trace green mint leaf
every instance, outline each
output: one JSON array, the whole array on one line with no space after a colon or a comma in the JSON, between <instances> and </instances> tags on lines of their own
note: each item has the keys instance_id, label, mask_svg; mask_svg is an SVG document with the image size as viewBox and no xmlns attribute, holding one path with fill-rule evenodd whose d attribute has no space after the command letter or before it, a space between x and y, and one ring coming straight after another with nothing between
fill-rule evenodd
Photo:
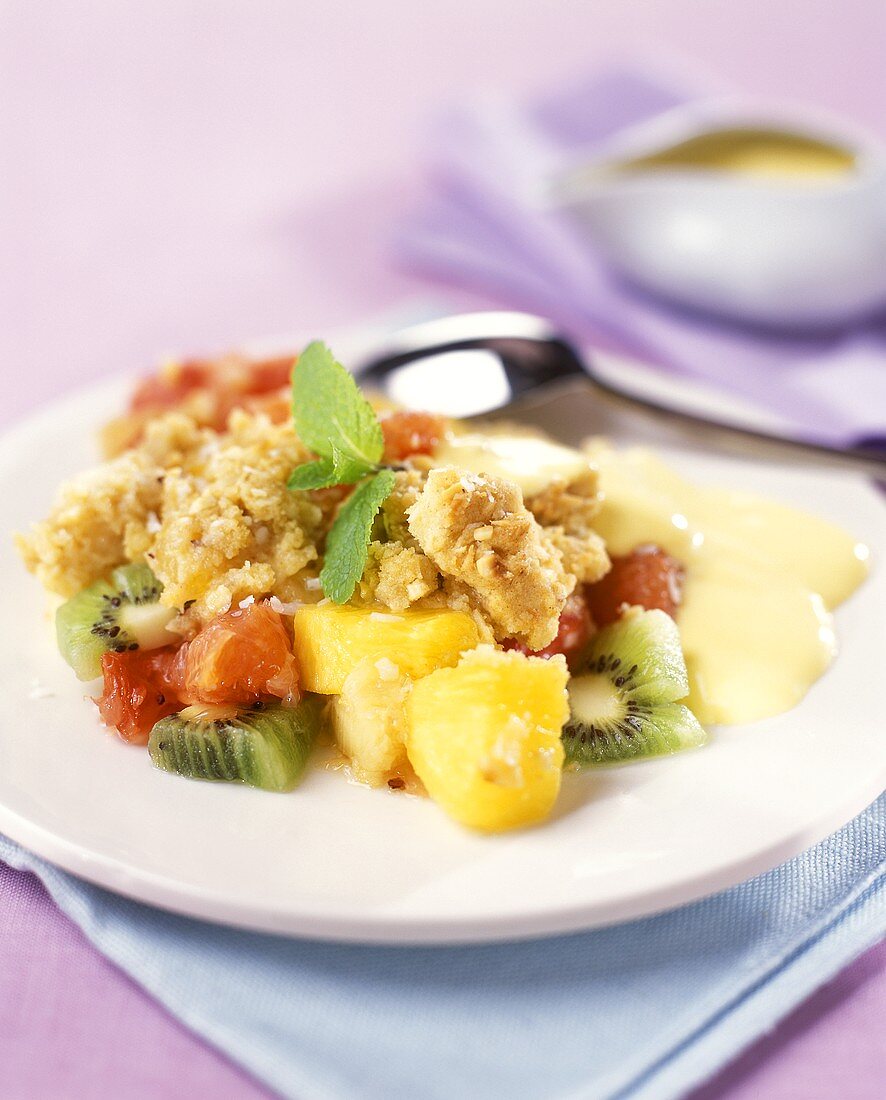
<instances>
[{"instance_id":1,"label":"green mint leaf","mask_svg":"<svg viewBox=\"0 0 886 1100\"><path fill-rule=\"evenodd\" d=\"M344 604L350 599L365 569L373 521L382 503L389 495L395 483L394 471L382 470L359 485L341 509L327 537L324 565L319 576L324 594L338 604Z\"/></svg>"},{"instance_id":2,"label":"green mint leaf","mask_svg":"<svg viewBox=\"0 0 886 1100\"><path fill-rule=\"evenodd\" d=\"M335 463L329 459L324 458L319 460L303 464L295 469L290 476L286 486L291 490L309 490L325 488L340 484Z\"/></svg>"},{"instance_id":3,"label":"green mint leaf","mask_svg":"<svg viewBox=\"0 0 886 1100\"><path fill-rule=\"evenodd\" d=\"M361 480L369 474L376 472L377 468L375 465L368 466L363 462L355 459L341 451L337 446L333 446L331 459L337 474L339 484L353 484Z\"/></svg>"},{"instance_id":4,"label":"green mint leaf","mask_svg":"<svg viewBox=\"0 0 886 1100\"><path fill-rule=\"evenodd\" d=\"M338 453L332 458L324 458L298 466L290 475L287 485L290 490L311 490L346 484L353 484L363 479L372 470Z\"/></svg>"},{"instance_id":5,"label":"green mint leaf","mask_svg":"<svg viewBox=\"0 0 886 1100\"><path fill-rule=\"evenodd\" d=\"M336 359L324 343L316 341L308 345L299 357L293 373L293 416L296 430L306 446L323 458L333 459L340 468L346 459L351 465L351 472L360 465L365 473L371 472L382 457L384 446L382 430L375 412L360 392L354 379Z\"/></svg>"}]
</instances>

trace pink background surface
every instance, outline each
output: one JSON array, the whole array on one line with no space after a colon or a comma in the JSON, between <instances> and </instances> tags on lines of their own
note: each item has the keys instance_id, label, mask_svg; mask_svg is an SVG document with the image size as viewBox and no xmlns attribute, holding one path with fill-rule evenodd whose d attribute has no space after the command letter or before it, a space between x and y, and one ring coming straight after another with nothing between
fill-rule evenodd
<instances>
[{"instance_id":1,"label":"pink background surface","mask_svg":"<svg viewBox=\"0 0 886 1100\"><path fill-rule=\"evenodd\" d=\"M881 2L630 0L454 0L435 6L392 0L358 3L45 3L0 1L0 361L6 386L0 421L11 421L61 392L113 371L145 369L164 350L208 350L295 328L325 330L428 293L421 281L393 270L383 248L386 226L421 193L415 152L423 120L436 104L481 90L526 91L630 55L656 59L688 77L758 94L801 100L844 112L886 136L886 6ZM263 1096L260 1088L179 1026L88 946L32 879L0 867L0 1026L4 1096ZM882 1022L886 1005L886 947L865 956L701 1092L706 1100L723 1097L872 1097L881 1095L886 1063Z\"/></svg>"}]
</instances>

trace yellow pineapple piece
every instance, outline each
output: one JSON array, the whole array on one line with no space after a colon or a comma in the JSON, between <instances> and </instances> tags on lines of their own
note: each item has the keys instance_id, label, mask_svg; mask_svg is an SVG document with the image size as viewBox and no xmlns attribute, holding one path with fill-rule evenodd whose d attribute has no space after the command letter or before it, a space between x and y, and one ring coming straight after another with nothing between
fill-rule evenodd
<instances>
[{"instance_id":1,"label":"yellow pineapple piece","mask_svg":"<svg viewBox=\"0 0 886 1100\"><path fill-rule=\"evenodd\" d=\"M550 812L559 791L564 753L559 734L569 714L566 687L568 676L565 660L560 656L547 660L494 649L486 644L465 655L456 667L437 670L415 684L407 704L407 751L410 762L432 798L457 821L481 831L495 832L536 823Z\"/></svg>"},{"instance_id":2,"label":"yellow pineapple piece","mask_svg":"<svg viewBox=\"0 0 886 1100\"><path fill-rule=\"evenodd\" d=\"M469 614L445 610L407 610L399 613L329 604L302 607L293 618L294 650L299 665L301 685L305 690L322 694L339 694L348 675L363 661L387 658L407 677L416 679L438 668L455 665L461 653L476 646L479 640L478 628Z\"/></svg>"},{"instance_id":3,"label":"yellow pineapple piece","mask_svg":"<svg viewBox=\"0 0 886 1100\"><path fill-rule=\"evenodd\" d=\"M340 749L349 758L356 778L373 785L380 785L393 776L401 776L408 771L405 743L405 704L411 683L387 657L374 661L367 659L361 662L346 677L340 695L333 698L329 711L331 726Z\"/></svg>"}]
</instances>

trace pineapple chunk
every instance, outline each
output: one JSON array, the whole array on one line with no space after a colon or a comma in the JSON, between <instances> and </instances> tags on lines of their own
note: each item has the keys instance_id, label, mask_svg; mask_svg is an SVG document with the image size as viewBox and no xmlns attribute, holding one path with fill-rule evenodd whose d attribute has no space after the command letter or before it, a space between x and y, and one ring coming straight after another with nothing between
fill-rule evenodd
<instances>
[{"instance_id":1,"label":"pineapple chunk","mask_svg":"<svg viewBox=\"0 0 886 1100\"><path fill-rule=\"evenodd\" d=\"M568 672L562 656L546 660L515 652L503 652L484 645L465 655L456 667L437 670L415 684L407 704L408 729L407 744L408 758L433 799L457 821L481 831L496 832L535 823L549 814L559 791L564 753L559 734L569 714L566 687Z\"/></svg>"},{"instance_id":2,"label":"pineapple chunk","mask_svg":"<svg viewBox=\"0 0 886 1100\"><path fill-rule=\"evenodd\" d=\"M340 695L333 699L330 709L331 725L340 749L349 758L356 778L373 785L381 785L390 777L408 772L405 743L405 703L411 683L388 658L373 662L370 658L360 662L346 678Z\"/></svg>"},{"instance_id":3,"label":"pineapple chunk","mask_svg":"<svg viewBox=\"0 0 886 1100\"><path fill-rule=\"evenodd\" d=\"M294 649L299 665L301 683L305 690L322 694L340 694L347 677L362 660L388 658L406 676L416 679L438 668L455 665L461 653L476 646L479 641L478 628L469 614L445 610L408 610L394 614L371 609L323 604L301 608L293 618Z\"/></svg>"}]
</instances>

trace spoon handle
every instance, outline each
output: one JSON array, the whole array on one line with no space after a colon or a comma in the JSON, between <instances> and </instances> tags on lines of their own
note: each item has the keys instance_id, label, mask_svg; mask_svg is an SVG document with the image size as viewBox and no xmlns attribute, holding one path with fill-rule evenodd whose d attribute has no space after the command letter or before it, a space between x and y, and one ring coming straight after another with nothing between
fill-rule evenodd
<instances>
[{"instance_id":1,"label":"spoon handle","mask_svg":"<svg viewBox=\"0 0 886 1100\"><path fill-rule=\"evenodd\" d=\"M598 394L611 403L643 412L660 420L667 420L702 433L711 444L764 458L775 459L813 460L819 464L863 474L886 482L886 441L871 440L866 446L854 446L844 449L779 436L693 413L621 390L602 379L586 363L587 379Z\"/></svg>"},{"instance_id":2,"label":"spoon handle","mask_svg":"<svg viewBox=\"0 0 886 1100\"><path fill-rule=\"evenodd\" d=\"M492 395L482 394L472 410L458 410L463 419L487 418L498 413L506 414L509 407L580 382L584 390L590 385L600 399L640 412L648 417L687 427L713 447L778 460L792 459L862 473L886 484L886 439L865 440L845 449L780 436L669 405L610 383L595 366L593 352L583 356L574 344L541 316L511 311L491 311L450 316L420 323L397 332L358 366L358 376L390 393L390 383L400 370L424 363L433 376L439 369L439 357L456 352L483 351L496 359L499 378ZM451 409L428 402L424 406L430 411L452 413ZM427 388L422 388L423 400L427 402Z\"/></svg>"}]
</instances>

